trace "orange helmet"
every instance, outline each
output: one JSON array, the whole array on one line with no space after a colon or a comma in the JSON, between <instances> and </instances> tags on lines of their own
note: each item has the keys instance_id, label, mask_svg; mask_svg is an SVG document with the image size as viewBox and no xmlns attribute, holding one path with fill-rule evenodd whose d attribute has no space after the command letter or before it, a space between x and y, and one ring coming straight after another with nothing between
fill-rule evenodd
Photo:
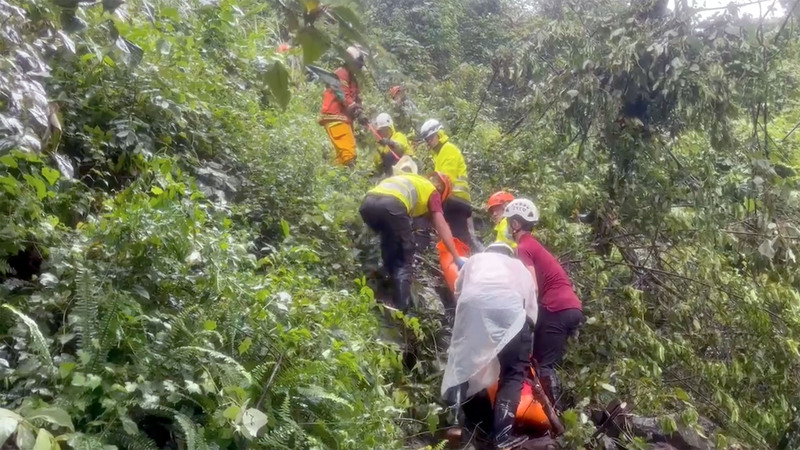
<instances>
[{"instance_id":1,"label":"orange helmet","mask_svg":"<svg viewBox=\"0 0 800 450\"><path fill-rule=\"evenodd\" d=\"M442 202L446 201L449 197L452 192L452 182L449 176L441 172L435 171L430 174L429 178L433 180L439 180L443 186L443 188L441 192Z\"/></svg>"},{"instance_id":2,"label":"orange helmet","mask_svg":"<svg viewBox=\"0 0 800 450\"><path fill-rule=\"evenodd\" d=\"M395 98L402 92L403 92L403 87L400 85L396 85L391 87L389 91L390 97L394 99Z\"/></svg>"},{"instance_id":3,"label":"orange helmet","mask_svg":"<svg viewBox=\"0 0 800 450\"><path fill-rule=\"evenodd\" d=\"M490 196L489 201L488 199L487 209L490 209L496 206L499 206L507 204L515 199L514 195L506 191L498 191Z\"/></svg>"}]
</instances>

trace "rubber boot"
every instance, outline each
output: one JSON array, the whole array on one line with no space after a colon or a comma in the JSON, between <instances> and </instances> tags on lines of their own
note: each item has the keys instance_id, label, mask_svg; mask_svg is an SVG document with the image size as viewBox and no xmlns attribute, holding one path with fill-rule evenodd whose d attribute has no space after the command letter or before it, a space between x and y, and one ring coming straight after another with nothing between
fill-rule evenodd
<instances>
[{"instance_id":1,"label":"rubber boot","mask_svg":"<svg viewBox=\"0 0 800 450\"><path fill-rule=\"evenodd\" d=\"M526 441L527 437L515 435L513 432L516 405L511 405L512 402L505 400L498 400L494 407L494 440L496 448L501 449L508 449L518 445Z\"/></svg>"},{"instance_id":2,"label":"rubber boot","mask_svg":"<svg viewBox=\"0 0 800 450\"><path fill-rule=\"evenodd\" d=\"M394 294L393 301L395 307L404 312L407 312L411 305L412 270L411 267L403 266L396 271L394 278Z\"/></svg>"},{"instance_id":3,"label":"rubber boot","mask_svg":"<svg viewBox=\"0 0 800 450\"><path fill-rule=\"evenodd\" d=\"M555 370L551 368L542 368L539 376L542 386L550 401L557 413L562 412L561 398L562 394L560 381Z\"/></svg>"}]
</instances>

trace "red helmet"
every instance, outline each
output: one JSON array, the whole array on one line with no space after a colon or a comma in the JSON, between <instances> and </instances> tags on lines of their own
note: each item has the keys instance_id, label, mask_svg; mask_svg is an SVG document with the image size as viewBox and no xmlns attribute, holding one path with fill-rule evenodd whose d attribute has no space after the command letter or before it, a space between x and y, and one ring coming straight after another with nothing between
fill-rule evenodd
<instances>
[{"instance_id":1,"label":"red helmet","mask_svg":"<svg viewBox=\"0 0 800 450\"><path fill-rule=\"evenodd\" d=\"M487 209L490 209L496 206L504 206L515 199L514 195L506 191L498 191L490 196L489 201L488 199Z\"/></svg>"},{"instance_id":2,"label":"red helmet","mask_svg":"<svg viewBox=\"0 0 800 450\"><path fill-rule=\"evenodd\" d=\"M441 172L435 171L428 176L432 180L438 180L442 183L443 187L442 191L440 192L441 196L443 202L447 200L452 192L452 182L449 176Z\"/></svg>"},{"instance_id":3,"label":"red helmet","mask_svg":"<svg viewBox=\"0 0 800 450\"><path fill-rule=\"evenodd\" d=\"M400 85L395 85L390 88L389 93L391 98L396 98L399 94L403 92L403 87Z\"/></svg>"}]
</instances>

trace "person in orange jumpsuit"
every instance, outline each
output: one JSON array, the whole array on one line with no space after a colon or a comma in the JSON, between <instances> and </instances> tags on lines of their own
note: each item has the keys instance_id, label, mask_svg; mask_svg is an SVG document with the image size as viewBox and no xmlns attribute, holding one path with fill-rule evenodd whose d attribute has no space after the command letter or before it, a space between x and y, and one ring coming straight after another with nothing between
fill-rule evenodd
<instances>
[{"instance_id":1,"label":"person in orange jumpsuit","mask_svg":"<svg viewBox=\"0 0 800 450\"><path fill-rule=\"evenodd\" d=\"M356 142L353 127L354 120L361 122L368 121L363 115L363 110L358 83L355 74L364 67L364 52L355 45L347 48L347 55L344 65L338 68L334 73L338 79L338 86L328 86L323 94L321 113L319 122L325 129L336 151L336 165L351 166L355 163L356 155Z\"/></svg>"}]
</instances>

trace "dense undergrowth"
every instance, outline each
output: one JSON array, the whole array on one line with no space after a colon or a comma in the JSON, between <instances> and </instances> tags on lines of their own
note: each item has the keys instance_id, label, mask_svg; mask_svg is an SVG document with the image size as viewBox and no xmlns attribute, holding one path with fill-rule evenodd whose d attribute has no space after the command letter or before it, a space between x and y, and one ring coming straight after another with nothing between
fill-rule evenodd
<instances>
[{"instance_id":1,"label":"dense undergrowth","mask_svg":"<svg viewBox=\"0 0 800 450\"><path fill-rule=\"evenodd\" d=\"M0 375L0 442L10 437L19 448L292 448L399 448L411 437L441 428L446 415L437 402L446 325L427 275L418 284L423 313L386 325L367 276L378 262L374 241L357 216L358 203L370 184L372 142L366 133L360 136L361 161L353 171L332 168L326 135L316 121L322 85L306 80L302 60L333 66L337 50L355 38L370 44L370 75L362 81L369 115L391 108L385 92L390 84L402 82L423 114L441 118L467 158L476 200L502 187L534 198L543 213L537 234L568 268L590 319L562 369L573 410L565 412L566 446L599 445L586 410L622 397L640 414L659 417L664 430L700 425L720 448L794 448L798 443L799 283L796 260L800 198L795 172L798 161L798 47L792 4L785 19L747 19L728 13L703 22L688 8L665 12L655 3L467 1L338 3L321 19L313 2L181 2L169 0L89 3L0 0L5 21L0 26L0 245ZM618 439L630 448L644 445L640 438L623 434ZM287 54L272 50L287 38L296 46ZM419 149L421 166L431 168L425 149Z\"/></svg>"}]
</instances>

